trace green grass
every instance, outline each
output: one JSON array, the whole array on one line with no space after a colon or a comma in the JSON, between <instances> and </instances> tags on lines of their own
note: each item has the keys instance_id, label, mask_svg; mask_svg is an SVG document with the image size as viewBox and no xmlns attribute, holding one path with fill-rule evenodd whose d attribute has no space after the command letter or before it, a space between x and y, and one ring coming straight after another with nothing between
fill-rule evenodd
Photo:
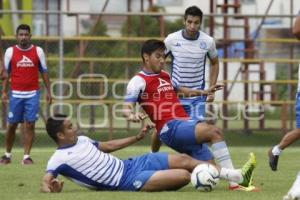
<instances>
[{"instance_id":1,"label":"green grass","mask_svg":"<svg viewBox=\"0 0 300 200\"><path fill-rule=\"evenodd\" d=\"M228 191L226 182L222 181L214 191L209 193L201 192L195 190L189 185L176 192L159 192L155 193L133 192L101 192L91 191L85 188L80 187L66 179L63 192L59 194L44 194L39 192L40 183L49 157L55 149L54 145L51 147L44 148L38 147L33 148L32 154L35 164L31 166L22 166L20 163L22 156L22 149L17 147L13 151L13 160L12 164L5 166L0 166L0 200L30 200L57 199L70 200L77 199L81 200L98 199L111 199L115 200L124 199L136 200L151 199L168 199L172 200L193 199L208 199L212 200L216 199L229 200L251 200L282 199L282 196L286 193L293 181L300 165L299 154L300 149L294 148L286 149L280 160L279 167L279 171L275 173L268 169L266 153L268 147L259 147L255 146L239 147L241 146L230 147L232 158L236 167L240 167L248 157L248 152L253 151L257 155L258 165L255 174L255 183L262 188L262 191L257 193L249 193L234 191ZM149 146L133 146L115 153L116 156L123 158L149 152ZM162 151L173 152L168 148L163 146ZM3 147L0 151L3 152Z\"/></svg>"}]
</instances>

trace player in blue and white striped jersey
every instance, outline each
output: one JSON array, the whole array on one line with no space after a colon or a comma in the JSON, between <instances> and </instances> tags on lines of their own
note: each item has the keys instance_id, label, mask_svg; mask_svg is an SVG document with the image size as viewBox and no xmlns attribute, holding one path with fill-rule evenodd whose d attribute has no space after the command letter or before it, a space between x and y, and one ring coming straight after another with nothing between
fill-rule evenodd
<instances>
[{"instance_id":1,"label":"player in blue and white striped jersey","mask_svg":"<svg viewBox=\"0 0 300 200\"><path fill-rule=\"evenodd\" d=\"M219 71L219 62L215 43L212 37L200 30L203 14L199 8L195 6L191 6L185 10L184 21L184 29L175 32L168 35L164 41L166 46L166 55L170 55L172 61L171 64L171 79L174 87L179 95L185 93L186 88L201 90L205 89L205 68L207 57L210 61L211 70L210 71L209 85L211 86L216 84ZM180 96L180 100L185 110L189 115L192 118L196 120L203 121L205 117L205 101L212 102L214 99L214 94L206 96L188 97ZM182 147L181 151L186 153L194 158L201 160L212 161L213 157L207 145L203 144L192 147ZM152 141L151 150L154 152L158 150L160 145L158 139L152 136Z\"/></svg>"},{"instance_id":2,"label":"player in blue and white striped jersey","mask_svg":"<svg viewBox=\"0 0 300 200\"><path fill-rule=\"evenodd\" d=\"M171 66L171 75L173 86L180 92L181 87L184 87L201 90L205 89L205 68L207 57L210 61L211 68L209 76L209 85L211 86L216 84L219 71L219 64L216 46L213 38L204 32L200 30L203 14L199 8L195 6L191 6L185 10L184 23L185 29L169 34L164 41L167 49L165 54L170 55L172 61ZM182 97L181 101L186 108L185 108L191 117L201 120L203 120L205 113L205 107L204 102L207 101L212 102L214 99L214 94L210 94L208 97L204 96L200 97Z\"/></svg>"},{"instance_id":3,"label":"player in blue and white striped jersey","mask_svg":"<svg viewBox=\"0 0 300 200\"><path fill-rule=\"evenodd\" d=\"M64 176L78 184L94 190L113 190L136 191L151 191L174 190L178 189L186 185L190 182L190 172L199 164L203 163L203 161L195 160L187 155L181 154L169 155L165 153L150 153L125 160L121 160L109 154L108 153L128 146L142 139L148 131L149 126L144 127L138 135L121 139L113 140L106 142L96 142L85 136L77 136L77 132L65 115L57 114L47 120L46 128L49 136L57 143L58 148L48 162L47 171L42 180L41 189L42 192L61 192L64 183L56 178L60 174ZM245 185L249 185L255 165L255 157L251 156L241 170L218 168L221 178L241 183Z\"/></svg>"}]
</instances>

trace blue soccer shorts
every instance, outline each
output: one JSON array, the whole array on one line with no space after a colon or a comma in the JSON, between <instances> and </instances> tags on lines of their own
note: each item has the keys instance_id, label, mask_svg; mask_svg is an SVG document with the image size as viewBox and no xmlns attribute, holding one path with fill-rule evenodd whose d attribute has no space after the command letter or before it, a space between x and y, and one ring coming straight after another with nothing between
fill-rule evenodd
<instances>
[{"instance_id":1,"label":"blue soccer shorts","mask_svg":"<svg viewBox=\"0 0 300 200\"><path fill-rule=\"evenodd\" d=\"M164 170L169 169L168 159L168 155L165 153L149 153L143 155L128 159L123 161L124 163L124 171L118 187L119 190L132 191L137 191L141 189L144 185L151 177L154 173L160 170Z\"/></svg>"},{"instance_id":2,"label":"blue soccer shorts","mask_svg":"<svg viewBox=\"0 0 300 200\"><path fill-rule=\"evenodd\" d=\"M9 104L8 123L20 123L25 121L28 122L34 122L39 119L38 118L39 106L40 93L38 90L35 95L31 97L27 98L22 98L14 97L10 91L10 95Z\"/></svg>"},{"instance_id":3,"label":"blue soccer shorts","mask_svg":"<svg viewBox=\"0 0 300 200\"><path fill-rule=\"evenodd\" d=\"M180 99L180 101L183 107L186 112L191 118L199 121L203 121L205 118L205 110L206 112L205 108L206 96L200 96L196 98L182 99Z\"/></svg>"},{"instance_id":4,"label":"blue soccer shorts","mask_svg":"<svg viewBox=\"0 0 300 200\"><path fill-rule=\"evenodd\" d=\"M160 140L168 146L177 151L178 152L187 154L194 158L198 160L208 161L213 159L212 153L211 153L206 144L197 144L195 134L195 129L198 122L200 121L196 120L171 120L165 124L160 133Z\"/></svg>"}]
</instances>

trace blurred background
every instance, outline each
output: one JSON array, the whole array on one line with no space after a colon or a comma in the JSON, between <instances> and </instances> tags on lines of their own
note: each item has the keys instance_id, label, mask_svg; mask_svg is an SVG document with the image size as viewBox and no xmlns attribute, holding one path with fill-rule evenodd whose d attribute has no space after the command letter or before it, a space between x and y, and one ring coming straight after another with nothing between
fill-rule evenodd
<instances>
[{"instance_id":1,"label":"blurred background","mask_svg":"<svg viewBox=\"0 0 300 200\"><path fill-rule=\"evenodd\" d=\"M183 15L186 8L192 5L197 5L204 13L201 30L214 37L217 45L220 62L219 82L225 82L226 88L217 94L215 104L207 105L208 119L227 131L237 131L247 134L270 131L281 134L294 127L294 98L297 87L298 71L300 52L299 43L290 32L295 18L300 10L300 1L295 0L112 0L0 0L0 62L2 67L3 55L6 48L16 43L15 38L15 29L21 23L29 24L32 28L32 39L33 43L42 47L46 53L47 63L51 78L54 103L48 107L42 97L40 119L36 126L38 131L44 133L44 121L51 113L60 111L70 115L83 130L93 133L104 128L107 138L113 138L115 133L119 131L128 131L141 125L127 123L121 116L120 111L127 82L140 68L141 63L140 54L141 43L150 38L155 38L163 40L166 35L183 28ZM2 138L5 133L7 109L2 101L1 110L0 134ZM209 62L207 65L207 76L209 69Z\"/></svg>"}]
</instances>

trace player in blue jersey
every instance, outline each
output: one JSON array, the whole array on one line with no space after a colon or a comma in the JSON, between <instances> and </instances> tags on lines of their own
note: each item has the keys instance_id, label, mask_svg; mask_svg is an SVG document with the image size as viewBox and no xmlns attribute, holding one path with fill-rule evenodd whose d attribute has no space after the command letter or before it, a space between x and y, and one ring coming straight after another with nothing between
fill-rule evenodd
<instances>
[{"instance_id":1,"label":"player in blue jersey","mask_svg":"<svg viewBox=\"0 0 300 200\"><path fill-rule=\"evenodd\" d=\"M190 181L190 172L199 164L203 163L203 161L196 160L185 154L179 154L169 155L165 153L150 153L125 160L121 160L107 153L121 149L135 143L144 137L148 131L149 126L145 127L135 136L104 142L97 142L85 136L77 136L77 132L65 115L57 114L47 120L46 128L49 136L57 143L58 148L47 163L47 171L42 180L41 189L42 192L61 192L63 188L64 183L56 178L60 174L82 186L96 190L112 190L135 191L152 191L175 190L187 185ZM249 159L241 169L234 169L218 168L220 174L220 178L237 182L247 187L251 181L252 173L256 163L255 156L252 154Z\"/></svg>"},{"instance_id":2,"label":"player in blue jersey","mask_svg":"<svg viewBox=\"0 0 300 200\"><path fill-rule=\"evenodd\" d=\"M300 66L299 64L298 73L298 90L296 96L295 106L296 116L296 128L289 132L285 134L285 135L278 144L271 148L268 153L269 159L269 165L272 170L276 172L277 168L279 156L283 150L294 142L300 139ZM300 199L300 171L299 171L294 182L292 186L288 192L287 195L284 196L283 200L293 200ZM297 39L300 40L300 10L299 12L295 22L292 30Z\"/></svg>"}]
</instances>

